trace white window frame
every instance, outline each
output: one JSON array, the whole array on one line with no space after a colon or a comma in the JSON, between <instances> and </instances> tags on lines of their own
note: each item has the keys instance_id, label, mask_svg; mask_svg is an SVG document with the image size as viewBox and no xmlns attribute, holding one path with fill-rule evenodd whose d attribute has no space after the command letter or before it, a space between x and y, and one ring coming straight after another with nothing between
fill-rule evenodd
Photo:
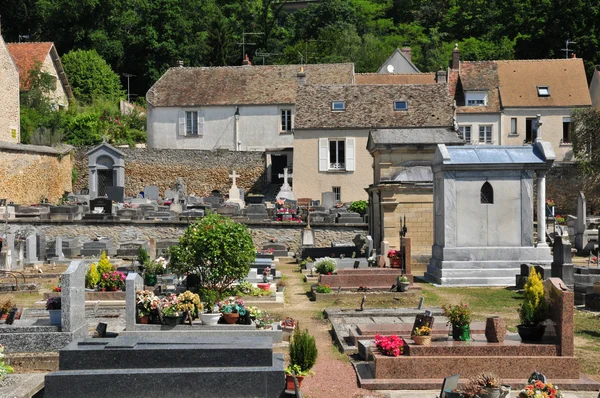
<instances>
[{"instance_id":1,"label":"white window frame","mask_svg":"<svg viewBox=\"0 0 600 398\"><path fill-rule=\"evenodd\" d=\"M341 187L339 186L333 186L332 188L332 192L334 192L336 202L341 202Z\"/></svg>"},{"instance_id":2,"label":"white window frame","mask_svg":"<svg viewBox=\"0 0 600 398\"><path fill-rule=\"evenodd\" d=\"M464 139L467 144L470 144L472 141L472 125L459 125L459 135L460 135L462 139ZM469 130L469 135L468 140L466 139L465 134L465 129L468 128Z\"/></svg>"},{"instance_id":3,"label":"white window frame","mask_svg":"<svg viewBox=\"0 0 600 398\"><path fill-rule=\"evenodd\" d=\"M394 111L407 111L408 109L408 102L406 101L394 101L393 107L394 105ZM399 106L402 104L403 104L403 106Z\"/></svg>"},{"instance_id":4,"label":"white window frame","mask_svg":"<svg viewBox=\"0 0 600 398\"><path fill-rule=\"evenodd\" d=\"M511 117L510 120L510 135L518 135L518 119L515 117Z\"/></svg>"},{"instance_id":5,"label":"white window frame","mask_svg":"<svg viewBox=\"0 0 600 398\"><path fill-rule=\"evenodd\" d=\"M480 125L478 126L479 134L479 143L482 144L492 144L494 143L493 138L493 125L489 124L485 125ZM489 135L487 131L486 131L489 127ZM482 138L482 132L483 134L483 141ZM483 133L482 129L484 129Z\"/></svg>"},{"instance_id":6,"label":"white window frame","mask_svg":"<svg viewBox=\"0 0 600 398\"><path fill-rule=\"evenodd\" d=\"M288 133L292 132L293 128L293 113L291 108L281 108L280 111L280 132L284 133ZM284 117L288 118L287 119L284 123ZM285 113L288 115L284 116L284 114Z\"/></svg>"},{"instance_id":7,"label":"white window frame","mask_svg":"<svg viewBox=\"0 0 600 398\"><path fill-rule=\"evenodd\" d=\"M192 110L180 110L178 113L178 135L184 137L202 137L204 133L204 118L201 114L200 110ZM190 116L191 118L191 128L190 125Z\"/></svg>"},{"instance_id":8,"label":"white window frame","mask_svg":"<svg viewBox=\"0 0 600 398\"><path fill-rule=\"evenodd\" d=\"M331 138L323 137L318 139L319 149L318 147L319 158L319 162L318 164L320 172L351 172L355 171L356 165L356 139L353 137L349 137ZM343 165L336 161L336 159L330 159L330 141L337 141L339 146L339 142L343 142L344 148L345 161Z\"/></svg>"},{"instance_id":9,"label":"white window frame","mask_svg":"<svg viewBox=\"0 0 600 398\"><path fill-rule=\"evenodd\" d=\"M488 97L486 91L469 91L465 92L465 105L468 106L487 106L487 101Z\"/></svg>"},{"instance_id":10,"label":"white window frame","mask_svg":"<svg viewBox=\"0 0 600 398\"><path fill-rule=\"evenodd\" d=\"M550 97L550 91L549 86L537 86L537 92L539 97Z\"/></svg>"},{"instance_id":11,"label":"white window frame","mask_svg":"<svg viewBox=\"0 0 600 398\"><path fill-rule=\"evenodd\" d=\"M329 144L328 150L329 154L329 170L346 170L346 139L330 139L328 144ZM331 144L335 142L336 150L335 148L336 158L332 160L331 151ZM344 157L343 162L340 162L340 159L338 158L340 150L340 146L342 146L344 150Z\"/></svg>"},{"instance_id":12,"label":"white window frame","mask_svg":"<svg viewBox=\"0 0 600 398\"><path fill-rule=\"evenodd\" d=\"M332 111L337 112L341 112L345 111L345 101L332 101Z\"/></svg>"}]
</instances>

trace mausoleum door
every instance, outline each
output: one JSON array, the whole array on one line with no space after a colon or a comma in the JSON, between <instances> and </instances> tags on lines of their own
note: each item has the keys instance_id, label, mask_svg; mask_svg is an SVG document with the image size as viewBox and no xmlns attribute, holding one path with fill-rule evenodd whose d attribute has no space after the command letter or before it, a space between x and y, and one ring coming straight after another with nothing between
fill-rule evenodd
<instances>
[{"instance_id":1,"label":"mausoleum door","mask_svg":"<svg viewBox=\"0 0 600 398\"><path fill-rule=\"evenodd\" d=\"M113 170L98 170L98 196L107 196L107 187L111 187L114 186L114 175Z\"/></svg>"},{"instance_id":2,"label":"mausoleum door","mask_svg":"<svg viewBox=\"0 0 600 398\"><path fill-rule=\"evenodd\" d=\"M283 174L284 170L287 166L287 155L279 154L271 154L271 180L273 184L284 184L283 177L279 177L279 174Z\"/></svg>"}]
</instances>

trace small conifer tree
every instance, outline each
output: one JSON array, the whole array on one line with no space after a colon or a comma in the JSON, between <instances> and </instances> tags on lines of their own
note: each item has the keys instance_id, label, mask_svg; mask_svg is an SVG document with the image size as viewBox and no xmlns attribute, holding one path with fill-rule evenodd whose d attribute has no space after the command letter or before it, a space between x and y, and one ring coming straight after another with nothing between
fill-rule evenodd
<instances>
[{"instance_id":1,"label":"small conifer tree","mask_svg":"<svg viewBox=\"0 0 600 398\"><path fill-rule=\"evenodd\" d=\"M104 250L101 255L101 257L97 265L97 270L100 276L100 277L104 274L110 273L110 272L114 271L114 267L113 266L108 259Z\"/></svg>"},{"instance_id":2,"label":"small conifer tree","mask_svg":"<svg viewBox=\"0 0 600 398\"><path fill-rule=\"evenodd\" d=\"M92 289L96 287L100 280L100 275L98 271L96 263L92 263L89 268L86 274L85 279L85 286L88 288Z\"/></svg>"},{"instance_id":3,"label":"small conifer tree","mask_svg":"<svg viewBox=\"0 0 600 398\"><path fill-rule=\"evenodd\" d=\"M312 367L315 365L318 353L314 336L310 335L307 329L300 330L298 323L291 338L291 341L289 347L290 367L297 365L302 373L308 374Z\"/></svg>"}]
</instances>

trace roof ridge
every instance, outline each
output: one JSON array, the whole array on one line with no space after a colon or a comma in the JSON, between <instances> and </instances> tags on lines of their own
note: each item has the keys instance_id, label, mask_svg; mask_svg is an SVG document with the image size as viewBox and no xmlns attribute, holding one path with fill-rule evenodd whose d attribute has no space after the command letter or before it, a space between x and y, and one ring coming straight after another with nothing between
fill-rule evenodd
<instances>
[{"instance_id":1,"label":"roof ridge","mask_svg":"<svg viewBox=\"0 0 600 398\"><path fill-rule=\"evenodd\" d=\"M242 68L250 70L251 69L271 67L295 67L318 66L330 66L351 65L355 65L349 61L344 63L338 63L304 64L283 64L261 65L237 65L215 66L172 66L168 69L202 69L206 70L213 69L242 69Z\"/></svg>"},{"instance_id":2,"label":"roof ridge","mask_svg":"<svg viewBox=\"0 0 600 398\"><path fill-rule=\"evenodd\" d=\"M385 76L404 76L425 75L434 75L437 73L435 72L427 72L407 73L388 73L382 74L375 72L369 72L367 73L354 73L357 75L364 75Z\"/></svg>"},{"instance_id":3,"label":"roof ridge","mask_svg":"<svg viewBox=\"0 0 600 398\"><path fill-rule=\"evenodd\" d=\"M15 44L19 45L36 44L54 44L54 42L50 41L41 41L39 42L6 42L6 44Z\"/></svg>"},{"instance_id":4,"label":"roof ridge","mask_svg":"<svg viewBox=\"0 0 600 398\"><path fill-rule=\"evenodd\" d=\"M473 64L480 63L501 63L522 62L544 62L548 61L551 62L562 61L560 62L575 60L584 60L581 58L550 58L546 59L524 59L502 60L490 60L468 61L459 61L462 63L469 63Z\"/></svg>"}]
</instances>

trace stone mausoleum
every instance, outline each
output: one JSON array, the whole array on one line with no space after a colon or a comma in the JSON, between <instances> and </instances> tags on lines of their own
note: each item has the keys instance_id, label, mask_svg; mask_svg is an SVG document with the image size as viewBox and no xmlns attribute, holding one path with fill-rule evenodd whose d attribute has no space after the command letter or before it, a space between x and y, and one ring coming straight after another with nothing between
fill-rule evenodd
<instances>
[{"instance_id":1,"label":"stone mausoleum","mask_svg":"<svg viewBox=\"0 0 600 398\"><path fill-rule=\"evenodd\" d=\"M434 176L434 242L431 259L424 277L433 283L447 285L513 285L522 263L537 264L549 270L552 257L545 240L545 217L538 217L545 214L545 175L554 162L555 156L551 145L538 139L533 145L519 146L462 146L448 147L442 144L438 145L432 165ZM534 208L533 179L535 173L536 179L537 214L538 240L534 243Z\"/></svg>"}]
</instances>

